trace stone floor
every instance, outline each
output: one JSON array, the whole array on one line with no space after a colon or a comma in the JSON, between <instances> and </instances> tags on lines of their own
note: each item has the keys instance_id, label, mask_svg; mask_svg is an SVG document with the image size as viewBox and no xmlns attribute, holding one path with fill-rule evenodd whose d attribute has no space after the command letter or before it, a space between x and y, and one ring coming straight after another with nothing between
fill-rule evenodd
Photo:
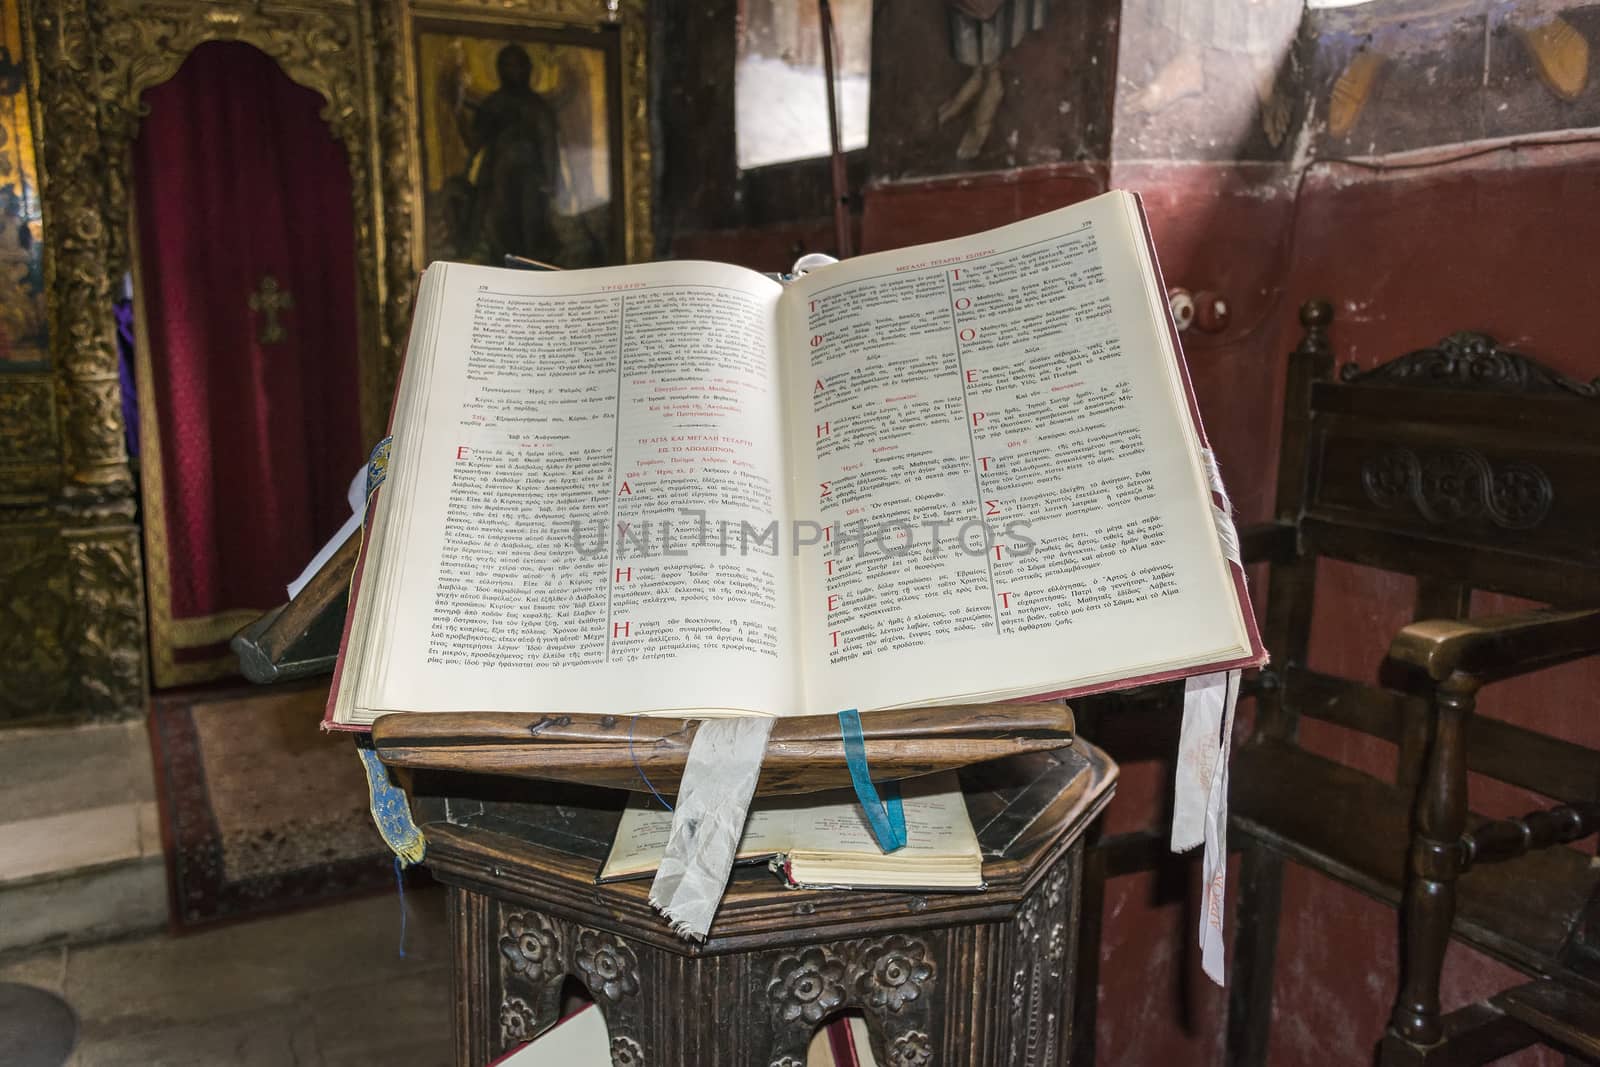
<instances>
[{"instance_id":1,"label":"stone floor","mask_svg":"<svg viewBox=\"0 0 1600 1067\"><path fill-rule=\"evenodd\" d=\"M394 893L177 937L163 933L80 947L59 947L0 957L0 980L33 985L62 995L79 1016L79 1039L69 1067L363 1067L367 1065L426 1067L450 1063L450 981L443 892L433 887L407 892L406 958L397 955L401 911Z\"/></svg>"},{"instance_id":2,"label":"stone floor","mask_svg":"<svg viewBox=\"0 0 1600 1067\"><path fill-rule=\"evenodd\" d=\"M61 728L0 730L0 955L50 943L83 943L157 929L167 921L166 880L152 775L149 743L142 720Z\"/></svg>"}]
</instances>

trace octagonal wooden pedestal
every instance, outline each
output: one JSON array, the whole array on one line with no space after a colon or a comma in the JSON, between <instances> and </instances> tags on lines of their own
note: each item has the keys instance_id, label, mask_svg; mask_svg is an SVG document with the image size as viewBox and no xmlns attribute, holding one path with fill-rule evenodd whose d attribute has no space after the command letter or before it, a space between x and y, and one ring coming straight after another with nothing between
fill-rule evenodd
<instances>
[{"instance_id":1,"label":"octagonal wooden pedestal","mask_svg":"<svg viewBox=\"0 0 1600 1067\"><path fill-rule=\"evenodd\" d=\"M537 802L435 796L416 803L428 840L427 865L448 886L455 974L457 1064L481 1067L550 1024L559 1014L563 983L569 976L583 984L606 1017L614 1066L803 1067L807 1043L820 1022L841 1012L860 1011L869 1026L875 1061L894 1067L930 1065L1056 1065L1068 1062L1082 862L1081 830L1100 805L1032 830L1025 841L985 859L986 890L977 893L790 890L762 867L737 870L706 943L680 940L647 902L649 881L595 884L620 808L619 794L559 787Z\"/></svg>"}]
</instances>

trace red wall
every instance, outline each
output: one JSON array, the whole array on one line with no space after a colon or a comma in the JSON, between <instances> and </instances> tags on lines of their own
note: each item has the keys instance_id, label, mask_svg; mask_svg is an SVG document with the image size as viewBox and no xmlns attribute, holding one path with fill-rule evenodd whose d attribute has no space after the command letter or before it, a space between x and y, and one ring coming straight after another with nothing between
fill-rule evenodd
<instances>
[{"instance_id":1,"label":"red wall","mask_svg":"<svg viewBox=\"0 0 1600 1067\"><path fill-rule=\"evenodd\" d=\"M1285 358L1298 339L1297 306L1314 295L1334 302L1333 342L1339 359L1372 365L1462 329L1482 330L1580 380L1600 376L1600 350L1591 339L1596 250L1600 245L1600 147L1497 150L1468 160L1383 173L1336 163L1293 173L1277 164L1195 163L1114 164L1108 184L1143 193L1168 285L1217 291L1231 302L1231 323L1221 334L1186 333L1185 346L1200 405L1233 499L1245 522L1271 513ZM1369 1062L1395 992L1396 914L1350 889L1292 865L1286 880L1269 1063L1290 1067ZM1194 945L1194 878L1175 891L1147 874L1117 878L1107 887L1097 1040L1100 1064L1220 1064L1223 994L1202 978ZM971 232L1073 202L1108 187L1107 167L1087 164L868 187L864 196L861 241L869 251ZM1320 574L1311 667L1372 681L1391 633L1411 617L1411 580L1334 564ZM1579 663L1485 694L1484 711L1600 748L1600 666ZM1154 764L1127 764L1106 831L1136 829L1164 817L1166 768ZM1456 944L1447 963L1444 996L1447 1011L1517 980L1511 971ZM1372 773L1393 774L1394 750L1381 742L1312 722L1304 729L1307 745ZM778 252L770 239L730 233L679 240L678 254L738 256L743 249ZM1474 781L1473 806L1492 815L1518 814L1538 805L1537 799ZM1556 1066L1560 1057L1537 1050L1506 1062ZM1505 610L1503 599L1480 596L1475 610Z\"/></svg>"},{"instance_id":2,"label":"red wall","mask_svg":"<svg viewBox=\"0 0 1600 1067\"><path fill-rule=\"evenodd\" d=\"M1217 336L1189 333L1184 340L1201 407L1233 498L1245 520L1266 518L1271 511L1285 355L1298 339L1297 306L1308 297L1327 297L1336 306L1332 337L1337 358L1370 366L1465 328L1487 332L1575 378L1600 376L1590 317L1600 216L1600 149L1589 147L1492 152L1468 161L1383 173L1338 164L1313 167L1300 182L1276 166L1183 164L1119 165L1112 183L1143 192L1168 283L1219 291L1233 304L1231 326ZM1269 1063L1287 1065L1368 1062L1396 990L1395 912L1333 881L1291 865L1286 881ZM1169 1023L1145 1009L1136 987L1173 982L1170 945L1142 932L1107 938L1099 1045L1102 1063L1220 1062L1220 1039L1210 1011ZM1319 578L1311 667L1371 681L1393 631L1409 619L1414 588L1409 579L1353 566L1326 565ZM1520 684L1490 687L1482 711L1600 748L1600 665L1561 667ZM1518 980L1515 973L1459 945L1452 945L1442 997L1447 1011ZM1385 743L1309 721L1303 731L1308 746L1374 774L1393 775L1395 751ZM1177 907L1143 908L1144 885L1114 886L1107 892L1108 926L1171 929ZM1541 804L1540 798L1474 779L1473 807L1494 815L1520 814ZM1556 1054L1534 1050L1505 1062L1557 1065ZM1480 594L1473 610L1484 613L1517 606Z\"/></svg>"}]
</instances>

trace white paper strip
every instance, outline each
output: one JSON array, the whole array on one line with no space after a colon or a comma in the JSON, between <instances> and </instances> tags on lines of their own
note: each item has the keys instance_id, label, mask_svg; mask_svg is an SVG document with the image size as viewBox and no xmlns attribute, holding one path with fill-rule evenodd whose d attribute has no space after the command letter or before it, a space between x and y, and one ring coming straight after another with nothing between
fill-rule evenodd
<instances>
[{"instance_id":1,"label":"white paper strip","mask_svg":"<svg viewBox=\"0 0 1600 1067\"><path fill-rule=\"evenodd\" d=\"M1186 678L1182 723L1176 773L1171 849L1180 853L1204 842L1204 890L1198 934L1204 972L1220 986L1224 980L1224 936L1228 762L1241 671L1233 670ZM1226 558L1233 564L1242 566L1238 536L1232 518L1232 511L1213 452L1207 449L1201 452L1209 487L1219 500L1212 503L1214 525Z\"/></svg>"},{"instance_id":2,"label":"white paper strip","mask_svg":"<svg viewBox=\"0 0 1600 1067\"><path fill-rule=\"evenodd\" d=\"M1222 752L1221 738L1226 709L1227 671L1189 677L1185 681L1183 714L1175 781L1175 803L1172 825L1171 850L1183 853L1201 844L1205 837L1208 807L1216 771Z\"/></svg>"},{"instance_id":3,"label":"white paper strip","mask_svg":"<svg viewBox=\"0 0 1600 1067\"><path fill-rule=\"evenodd\" d=\"M1229 739L1232 731L1240 674L1237 670L1190 677L1185 682L1184 715L1177 772L1172 849L1179 853L1204 842L1204 890L1199 927L1199 939L1205 973L1217 984L1223 984L1223 926L1227 854L1226 842Z\"/></svg>"},{"instance_id":4,"label":"white paper strip","mask_svg":"<svg viewBox=\"0 0 1600 1067\"><path fill-rule=\"evenodd\" d=\"M726 887L774 720L767 716L702 720L686 760L665 853L650 891L650 903L668 919L677 935L694 940L704 940Z\"/></svg>"},{"instance_id":5,"label":"white paper strip","mask_svg":"<svg viewBox=\"0 0 1600 1067\"><path fill-rule=\"evenodd\" d=\"M1224 926L1227 855L1226 837L1228 816L1229 750L1241 671L1233 670L1226 673L1224 702L1225 708L1218 758L1212 778L1207 804L1203 861L1204 889L1199 931L1203 970L1214 983L1223 986L1225 978L1225 949Z\"/></svg>"},{"instance_id":6,"label":"white paper strip","mask_svg":"<svg viewBox=\"0 0 1600 1067\"><path fill-rule=\"evenodd\" d=\"M319 551L296 578L286 586L289 600L293 600L311 579L361 525L365 506L365 487L367 475L367 465L363 464L352 480L347 490L347 500L352 510L352 515Z\"/></svg>"}]
</instances>

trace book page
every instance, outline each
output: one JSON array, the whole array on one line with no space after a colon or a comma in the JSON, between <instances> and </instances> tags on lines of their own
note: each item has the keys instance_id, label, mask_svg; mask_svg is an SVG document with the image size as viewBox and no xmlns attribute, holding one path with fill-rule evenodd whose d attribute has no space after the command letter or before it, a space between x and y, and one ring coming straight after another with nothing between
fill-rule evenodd
<instances>
[{"instance_id":1,"label":"book page","mask_svg":"<svg viewBox=\"0 0 1600 1067\"><path fill-rule=\"evenodd\" d=\"M793 699L795 671L782 639L792 619L791 564L780 556L769 525L787 515L773 326L779 286L756 273L716 264L677 263L557 273L535 273L440 263L431 358L408 360L406 375L420 374L417 424L396 435L396 456L379 507L400 510L383 516L388 615L377 674L359 702L368 717L379 710L580 711L602 713L697 710L781 713Z\"/></svg>"},{"instance_id":2,"label":"book page","mask_svg":"<svg viewBox=\"0 0 1600 1067\"><path fill-rule=\"evenodd\" d=\"M956 773L945 772L900 782L908 838L906 846L887 859L872 833L853 790L846 788L806 794L765 798L753 805L735 855L742 860L793 852L830 856L875 857L891 864L914 861L979 855L979 848ZM664 853L674 815L653 798L636 794L622 813L611 851L599 876L603 880L656 870Z\"/></svg>"},{"instance_id":3,"label":"book page","mask_svg":"<svg viewBox=\"0 0 1600 1067\"><path fill-rule=\"evenodd\" d=\"M674 814L660 806L660 802L645 794L634 794L622 813L611 850L599 876L601 881L656 870L664 856ZM790 805L763 801L755 805L749 813L736 852L736 859L745 860L773 855L786 851L792 832L792 811Z\"/></svg>"},{"instance_id":4,"label":"book page","mask_svg":"<svg viewBox=\"0 0 1600 1067\"><path fill-rule=\"evenodd\" d=\"M906 846L887 856L878 844L853 790L837 790L812 796L793 813L788 851L830 855L878 857L888 864L956 856L978 856L979 848L956 773L944 772L899 782L907 830Z\"/></svg>"},{"instance_id":5,"label":"book page","mask_svg":"<svg viewBox=\"0 0 1600 1067\"><path fill-rule=\"evenodd\" d=\"M812 710L867 709L1057 691L1249 654L1232 577L1221 558L1198 452L1200 438L1182 389L1177 356L1151 293L1160 287L1145 259L1136 203L1125 194L1113 194L975 237L864 257L824 268L793 284L784 295L783 321L796 515L815 515L828 529L824 544L800 554L801 630Z\"/></svg>"}]
</instances>

